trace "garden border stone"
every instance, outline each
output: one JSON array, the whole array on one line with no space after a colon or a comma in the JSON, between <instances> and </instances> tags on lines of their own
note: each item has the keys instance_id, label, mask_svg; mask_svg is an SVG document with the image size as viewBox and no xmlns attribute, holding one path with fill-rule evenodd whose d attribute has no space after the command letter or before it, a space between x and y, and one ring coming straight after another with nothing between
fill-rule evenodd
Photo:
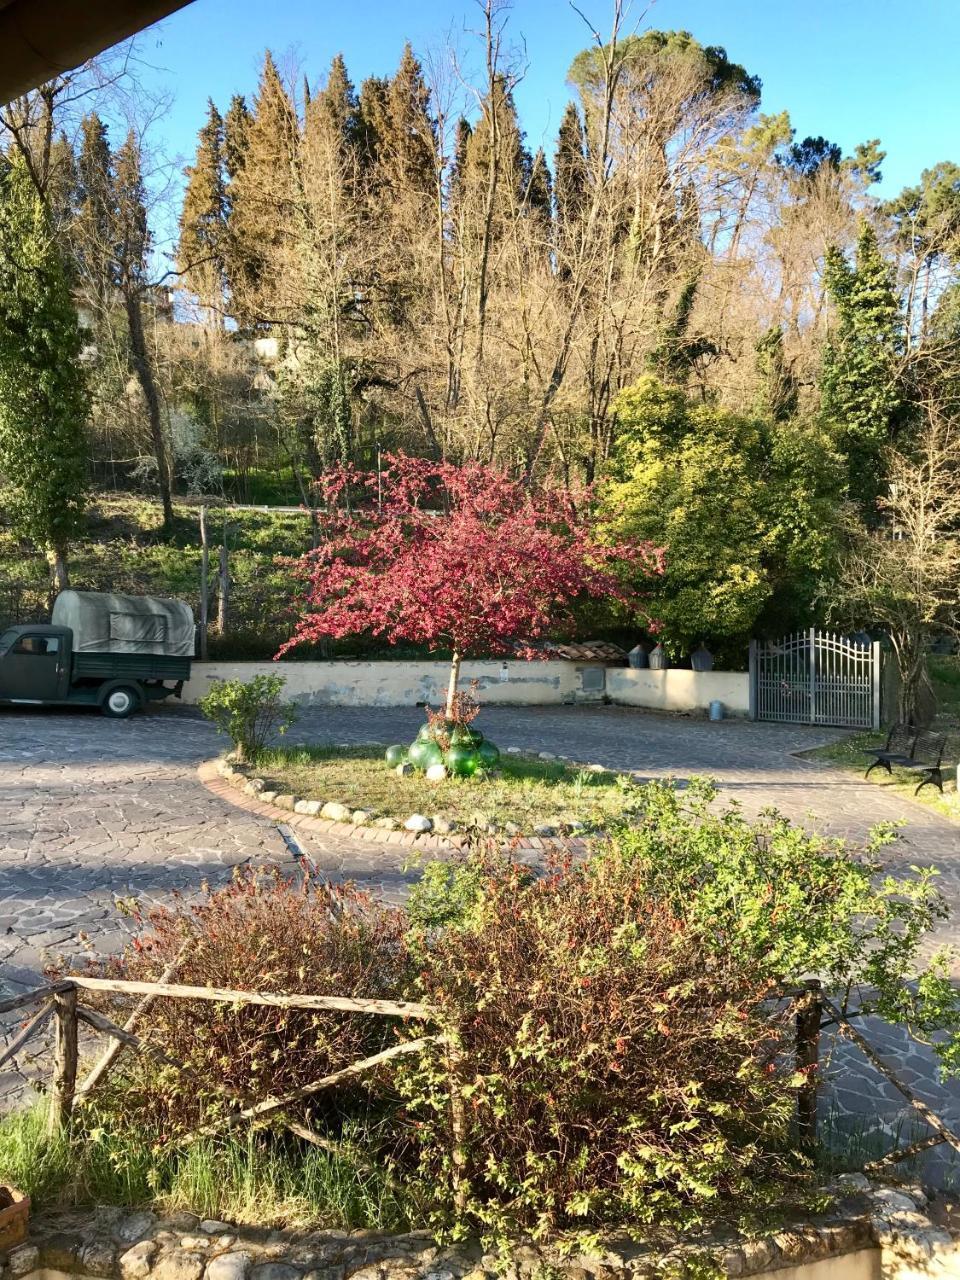
<instances>
[{"instance_id":1,"label":"garden border stone","mask_svg":"<svg viewBox=\"0 0 960 1280\"><path fill-rule=\"evenodd\" d=\"M323 802L268 791L263 780L232 764L222 756L202 763L197 770L199 781L212 793L244 810L303 831L384 845L413 847L422 851L439 852L464 851L468 844L467 838L457 833L436 834L431 831L412 831L403 829L402 821L398 819L396 829L331 820L321 816ZM546 852L584 856L588 850L588 841L578 835L567 838L543 835L521 835L513 837L504 832L499 835L518 858L542 856Z\"/></svg>"},{"instance_id":2,"label":"garden border stone","mask_svg":"<svg viewBox=\"0 0 960 1280\"><path fill-rule=\"evenodd\" d=\"M559 1242L538 1244L521 1238L500 1254L488 1253L476 1239L442 1247L427 1232L389 1233L367 1230L273 1230L205 1221L183 1211L163 1218L137 1210L109 1207L72 1210L33 1216L28 1241L0 1256L0 1280L22 1280L36 1271L111 1280L166 1280L181 1276L199 1280L432 1280L530 1280L550 1274L570 1280L604 1280L710 1274L735 1280L838 1259L879 1253L879 1271L884 1280L916 1280L917 1275L952 1280L960 1273L960 1239L942 1225L946 1217L920 1186L881 1186L855 1174L842 1177L824 1191L830 1208L816 1214L788 1208L778 1228L753 1238L718 1229L687 1238L653 1232L649 1240L637 1240L625 1230L606 1233L590 1251L564 1250ZM822 1271L824 1280L842 1280L845 1271Z\"/></svg>"}]
</instances>

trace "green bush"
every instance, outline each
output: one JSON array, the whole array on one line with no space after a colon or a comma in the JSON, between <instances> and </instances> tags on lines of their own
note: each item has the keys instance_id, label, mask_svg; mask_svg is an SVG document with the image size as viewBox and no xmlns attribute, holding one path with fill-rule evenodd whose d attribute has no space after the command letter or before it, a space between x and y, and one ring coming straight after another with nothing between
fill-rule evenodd
<instances>
[{"instance_id":1,"label":"green bush","mask_svg":"<svg viewBox=\"0 0 960 1280\"><path fill-rule=\"evenodd\" d=\"M480 879L472 865L465 869L466 912L458 924L422 937L422 996L438 1006L460 1057L464 1117L461 1135L451 1128L446 1057L440 1051L404 1061L396 1082L415 1126L418 1173L424 1184L447 1187L437 1218L456 1233L478 1223L490 1238L503 1240L519 1232L543 1237L562 1229L594 1230L604 1224L695 1224L712 1212L738 1213L802 1173L802 1160L789 1151L795 1081L788 1049L791 1026L735 951L716 957L666 903L654 901L640 877L632 881L615 857L603 857L538 878L522 868L490 866ZM431 923L435 879L416 905L417 916ZM453 1187L459 1163L465 1203L455 1206Z\"/></svg>"},{"instance_id":2,"label":"green bush","mask_svg":"<svg viewBox=\"0 0 960 1280\"><path fill-rule=\"evenodd\" d=\"M438 1226L457 1235L478 1228L491 1240L569 1230L585 1237L611 1225L690 1227L708 1220L749 1221L785 1193L806 1186L810 1161L798 1150L791 1124L802 1076L794 1070L792 990L812 975L822 977L838 1004L904 1022L935 1043L946 1070L960 1067L958 1002L942 968L919 965L919 947L945 909L931 872L885 878L869 855L893 833L879 830L864 854L797 828L773 814L751 823L734 807L719 809L711 785L695 782L685 791L654 783L640 790L630 821L585 861L560 863L538 874L482 849L453 865L429 865L405 909L390 909L349 888L249 871L196 903L151 911L146 930L106 972L150 979L180 954L179 980L193 985L427 1000L439 1010L438 1043L299 1103L291 1114L371 1168L390 1168L404 1199ZM296 1089L402 1038L422 1036L423 1025L347 1014L161 1000L144 1017L143 1033L191 1069L184 1075L131 1055L101 1103L104 1129L148 1134L150 1145L175 1151L184 1132L250 1101ZM122 1023L129 1006L113 996L102 1003Z\"/></svg>"},{"instance_id":3,"label":"green bush","mask_svg":"<svg viewBox=\"0 0 960 1280\"><path fill-rule=\"evenodd\" d=\"M956 997L941 967L920 965L919 945L946 909L928 870L896 879L881 875L871 858L769 815L751 824L735 806L718 811L713 786L695 781L685 793L665 784L649 784L631 821L589 860L537 879L525 870L468 860L461 869L434 869L413 892L411 945L419 957L421 996L437 1004L461 1054L466 1114L458 1152L466 1187L466 1205L456 1210L450 1192L438 1211L456 1230L478 1221L495 1237L522 1230L542 1234L564 1226L586 1231L617 1222L690 1226L714 1215L740 1218L803 1175L790 1122L801 1076L794 1072L787 994L809 977L821 977L845 1012L876 1012L935 1038L944 1068L957 1069L960 1022ZM445 1090L446 1064L439 1054L398 1068L399 1083L417 1127L420 1176L428 1183L453 1186L456 1148ZM866 854L893 837L880 829Z\"/></svg>"},{"instance_id":4,"label":"green bush","mask_svg":"<svg viewBox=\"0 0 960 1280\"><path fill-rule=\"evenodd\" d=\"M233 742L240 762L253 760L264 748L274 732L282 734L296 721L296 711L293 704L281 700L286 679L278 675L258 675L248 681L230 680L218 682L198 704L202 714L216 725L218 732L227 734Z\"/></svg>"}]
</instances>

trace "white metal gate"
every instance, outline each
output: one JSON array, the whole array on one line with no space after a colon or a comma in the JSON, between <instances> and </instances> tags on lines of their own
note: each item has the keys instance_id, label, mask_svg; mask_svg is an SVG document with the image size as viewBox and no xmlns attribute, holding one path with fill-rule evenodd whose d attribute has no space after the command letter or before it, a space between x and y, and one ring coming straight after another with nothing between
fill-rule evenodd
<instances>
[{"instance_id":1,"label":"white metal gate","mask_svg":"<svg viewBox=\"0 0 960 1280\"><path fill-rule=\"evenodd\" d=\"M862 641L812 628L777 641L750 641L750 703L752 719L874 729L880 728L881 659L879 642Z\"/></svg>"}]
</instances>

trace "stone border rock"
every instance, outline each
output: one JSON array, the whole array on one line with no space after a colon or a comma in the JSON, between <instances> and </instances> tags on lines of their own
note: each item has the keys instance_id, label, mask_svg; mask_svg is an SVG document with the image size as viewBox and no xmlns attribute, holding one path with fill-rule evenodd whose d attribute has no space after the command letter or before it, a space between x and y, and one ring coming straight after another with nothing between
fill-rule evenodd
<instances>
[{"instance_id":1,"label":"stone border rock","mask_svg":"<svg viewBox=\"0 0 960 1280\"><path fill-rule=\"evenodd\" d=\"M611 1280L615 1277L669 1277L711 1273L732 1278L764 1275L869 1249L879 1249L883 1280L915 1280L919 1274L955 1277L960 1263L960 1244L938 1222L938 1214L922 1187L876 1187L861 1175L848 1175L826 1190L831 1208L817 1214L789 1211L778 1229L751 1239L721 1230L683 1240L665 1235L650 1241L636 1241L625 1231L606 1234L595 1249L564 1254L558 1246L519 1240L503 1254L487 1253L476 1239L439 1247L427 1232L391 1234L374 1231L275 1231L237 1226L183 1212L163 1218L150 1211L104 1207L34 1217L28 1241L10 1251L0 1269L1 1280L22 1280L41 1269L108 1280L416 1280L525 1280L552 1274L575 1280Z\"/></svg>"},{"instance_id":2,"label":"stone border rock","mask_svg":"<svg viewBox=\"0 0 960 1280\"><path fill-rule=\"evenodd\" d=\"M323 815L324 808L331 812L333 803L316 800L300 800L291 794L281 796L267 789L266 781L220 757L203 763L197 769L199 780L211 792L246 811L284 823L304 832L388 845L401 845L429 852L463 851L467 846L467 838L455 832L439 834L430 829L376 826L353 821L353 817L364 811L354 810L348 821ZM583 856L588 852L588 840L577 836L559 837L516 835L504 831L491 833L508 845L518 858L553 852ZM346 814L347 806L337 805Z\"/></svg>"}]
</instances>

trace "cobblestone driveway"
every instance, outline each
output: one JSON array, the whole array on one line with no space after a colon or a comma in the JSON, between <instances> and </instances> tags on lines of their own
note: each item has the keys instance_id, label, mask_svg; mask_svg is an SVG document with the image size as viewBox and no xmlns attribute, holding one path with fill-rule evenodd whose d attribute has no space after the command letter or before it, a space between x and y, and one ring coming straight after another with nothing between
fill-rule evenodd
<instances>
[{"instance_id":1,"label":"cobblestone driveway","mask_svg":"<svg viewBox=\"0 0 960 1280\"><path fill-rule=\"evenodd\" d=\"M219 751L222 742L192 709L163 709L123 722L83 712L0 712L0 993L34 982L45 952L76 954L85 944L101 950L116 944L123 931L115 900L134 897L146 903L227 878L232 867L245 861L289 861L290 854L273 824L210 795L196 779L196 765ZM845 774L797 759L794 753L833 736L829 730L660 716L622 708L485 708L482 726L502 747L513 745L641 772L651 777L709 774L751 814L772 804L797 821L858 840L877 821L906 822L903 837L888 858L892 866L936 863L956 915L944 938L960 927L960 826ZM291 741L409 741L422 717L417 709L312 708L304 712ZM411 873L404 869L406 850L311 837L305 841L312 856L328 873L364 881L392 900L400 896ZM836 1093L845 1110L865 1111L894 1129L902 1119L901 1100L845 1047L834 1072ZM885 1051L899 1058L905 1074L960 1125L960 1089L936 1087L929 1061L916 1051L908 1055L897 1034L880 1031ZM0 1093L16 1084L0 1070Z\"/></svg>"}]
</instances>

